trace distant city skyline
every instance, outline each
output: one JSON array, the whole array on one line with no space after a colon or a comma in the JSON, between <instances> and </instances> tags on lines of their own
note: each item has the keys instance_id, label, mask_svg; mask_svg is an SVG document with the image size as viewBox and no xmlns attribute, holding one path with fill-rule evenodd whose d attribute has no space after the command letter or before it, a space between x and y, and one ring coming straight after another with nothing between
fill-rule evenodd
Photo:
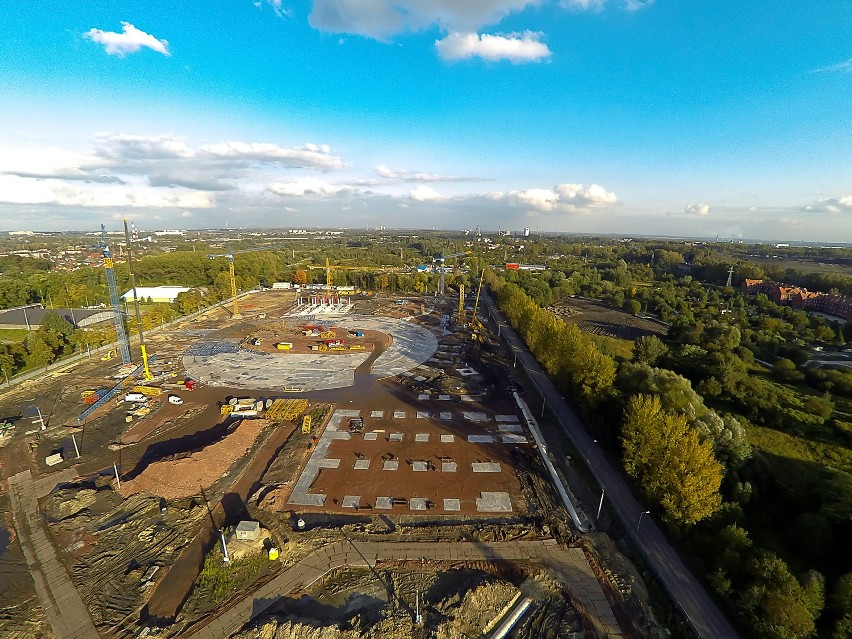
<instances>
[{"instance_id":1,"label":"distant city skyline","mask_svg":"<svg viewBox=\"0 0 852 639\"><path fill-rule=\"evenodd\" d=\"M6 3L0 30L0 231L116 228L124 216L142 228L290 227L339 227L540 229L547 232L632 234L837 243L852 243L852 49L847 42L852 6L847 2L674 3L670 0L405 0L219 1L178 6L158 0L142 5L119 0L99 7L78 0L52 6Z\"/></svg>"}]
</instances>

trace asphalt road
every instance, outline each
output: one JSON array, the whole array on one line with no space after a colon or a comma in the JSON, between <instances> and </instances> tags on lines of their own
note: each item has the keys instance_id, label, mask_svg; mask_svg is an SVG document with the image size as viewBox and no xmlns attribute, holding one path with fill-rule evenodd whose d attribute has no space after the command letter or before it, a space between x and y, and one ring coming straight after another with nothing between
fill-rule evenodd
<instances>
[{"instance_id":1,"label":"asphalt road","mask_svg":"<svg viewBox=\"0 0 852 639\"><path fill-rule=\"evenodd\" d=\"M649 514L644 514L648 509L634 498L620 469L613 467L580 420L520 339L505 321L488 294L483 292L482 297L492 316L499 321L500 331L546 402L550 409L557 417L577 451L583 456L602 489L609 504L621 518L625 528L642 551L651 568L657 575L696 633L704 639L734 639L740 636L701 584L685 565L660 528Z\"/></svg>"}]
</instances>

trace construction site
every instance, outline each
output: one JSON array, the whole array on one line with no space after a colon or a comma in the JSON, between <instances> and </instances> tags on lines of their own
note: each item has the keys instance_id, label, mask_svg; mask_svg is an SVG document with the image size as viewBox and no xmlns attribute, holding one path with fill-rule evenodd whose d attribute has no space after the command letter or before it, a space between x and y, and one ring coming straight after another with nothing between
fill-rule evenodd
<instances>
[{"instance_id":1,"label":"construction site","mask_svg":"<svg viewBox=\"0 0 852 639\"><path fill-rule=\"evenodd\" d=\"M471 293L413 296L363 294L338 297L326 292L306 297L295 291L266 290L234 295L231 301L121 343L114 357L93 356L12 389L2 396L3 414L16 417L14 429L2 441L3 531L7 531L0 631L3 637L241 637L626 637L666 635L652 618L640 576L604 535L580 534L549 471L539 429L512 374L512 363L477 289Z\"/></svg>"}]
</instances>

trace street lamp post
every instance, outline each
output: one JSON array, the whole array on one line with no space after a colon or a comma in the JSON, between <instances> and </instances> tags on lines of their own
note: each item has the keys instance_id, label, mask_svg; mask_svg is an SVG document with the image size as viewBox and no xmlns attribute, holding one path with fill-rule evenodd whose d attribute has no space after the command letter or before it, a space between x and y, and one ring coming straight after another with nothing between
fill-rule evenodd
<instances>
[{"instance_id":1,"label":"street lamp post","mask_svg":"<svg viewBox=\"0 0 852 639\"><path fill-rule=\"evenodd\" d=\"M601 513L603 501L604 501L605 491L606 490L602 489L599 504L597 511L596 520L600 520L599 519Z\"/></svg>"},{"instance_id":2,"label":"street lamp post","mask_svg":"<svg viewBox=\"0 0 852 639\"><path fill-rule=\"evenodd\" d=\"M642 519L645 514L650 514L650 511L644 511L640 513L640 514L636 529L637 534L638 533L641 523Z\"/></svg>"}]
</instances>

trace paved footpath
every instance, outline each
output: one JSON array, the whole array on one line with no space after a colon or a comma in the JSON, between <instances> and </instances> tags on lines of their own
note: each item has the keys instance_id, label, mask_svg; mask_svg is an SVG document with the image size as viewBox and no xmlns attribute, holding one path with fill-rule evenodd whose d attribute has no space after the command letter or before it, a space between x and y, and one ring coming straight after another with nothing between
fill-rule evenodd
<instances>
[{"instance_id":1,"label":"paved footpath","mask_svg":"<svg viewBox=\"0 0 852 639\"><path fill-rule=\"evenodd\" d=\"M623 636L606 598L581 549L561 547L553 540L485 543L487 542L422 542L400 543L378 542L339 542L323 547L292 566L252 594L239 601L192 634L183 636L187 639L226 639L254 618L259 616L289 593L308 586L332 570L344 566L358 566L373 567L380 562L425 560L431 562L506 561L546 565L559 574L572 596L584 610L599 636L619 639Z\"/></svg>"},{"instance_id":2,"label":"paved footpath","mask_svg":"<svg viewBox=\"0 0 852 639\"><path fill-rule=\"evenodd\" d=\"M33 482L31 472L27 470L13 476L8 479L14 520L19 542L35 584L37 594L58 639L98 639L99 635L83 602L49 540L37 504L37 498L45 494L57 483L67 480L70 473L49 476L37 484Z\"/></svg>"}]
</instances>

